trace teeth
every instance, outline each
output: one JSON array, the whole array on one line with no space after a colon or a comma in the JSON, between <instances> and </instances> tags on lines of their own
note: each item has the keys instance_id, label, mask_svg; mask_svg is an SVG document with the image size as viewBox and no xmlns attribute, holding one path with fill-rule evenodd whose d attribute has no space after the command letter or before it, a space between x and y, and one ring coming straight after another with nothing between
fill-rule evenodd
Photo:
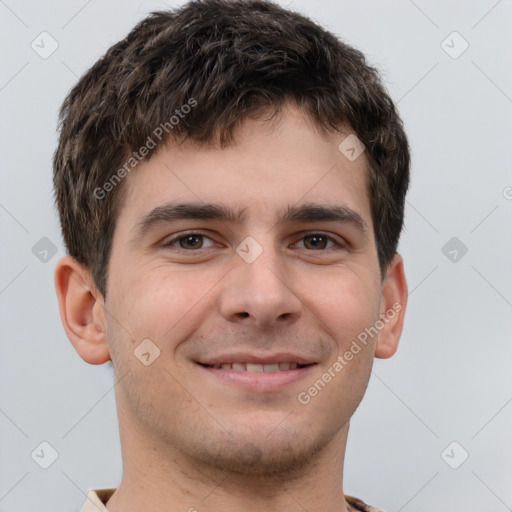
<instances>
[{"instance_id":1,"label":"teeth","mask_svg":"<svg viewBox=\"0 0 512 512\"><path fill-rule=\"evenodd\" d=\"M210 365L216 369L232 369L238 371L246 371L251 373L262 372L276 372L280 371L293 370L298 368L298 363L282 362L284 363L270 363L266 364L244 363L225 363Z\"/></svg>"},{"instance_id":2,"label":"teeth","mask_svg":"<svg viewBox=\"0 0 512 512\"><path fill-rule=\"evenodd\" d=\"M254 372L252 373L258 372L262 372L263 370L262 365L260 364L247 363L246 366L247 373L248 372Z\"/></svg>"}]
</instances>

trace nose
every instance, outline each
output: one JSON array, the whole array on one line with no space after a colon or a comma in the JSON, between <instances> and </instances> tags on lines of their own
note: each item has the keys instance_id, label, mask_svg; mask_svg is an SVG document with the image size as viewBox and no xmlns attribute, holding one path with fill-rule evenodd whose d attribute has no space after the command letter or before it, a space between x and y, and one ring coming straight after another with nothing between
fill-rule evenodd
<instances>
[{"instance_id":1,"label":"nose","mask_svg":"<svg viewBox=\"0 0 512 512\"><path fill-rule=\"evenodd\" d=\"M220 311L223 317L230 322L254 326L261 330L277 328L296 321L301 316L302 304L291 281L291 269L287 268L284 259L266 244L263 251L255 260L250 263L235 253L233 257L233 268L222 282L223 288L220 297Z\"/></svg>"}]
</instances>

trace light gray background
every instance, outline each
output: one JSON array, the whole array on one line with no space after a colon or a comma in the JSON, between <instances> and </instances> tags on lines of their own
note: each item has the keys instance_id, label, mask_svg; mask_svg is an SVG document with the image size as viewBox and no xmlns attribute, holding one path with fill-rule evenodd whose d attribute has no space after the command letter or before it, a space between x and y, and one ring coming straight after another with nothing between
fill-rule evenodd
<instances>
[{"instance_id":1,"label":"light gray background","mask_svg":"<svg viewBox=\"0 0 512 512\"><path fill-rule=\"evenodd\" d=\"M325 1L287 0L280 3L307 14L367 54L369 61L380 68L405 123L412 149L412 185L408 196L405 231L401 244L410 290L405 328L398 352L390 359L376 361L365 398L352 419L345 468L345 491L387 511L512 511L512 380L511 375L512 241L510 225L512 210L511 135L512 115L512 1ZM1 240L0 308L2 337L0 363L0 512L79 511L89 488L116 487L121 479L121 459L111 366L88 366L74 351L61 326L53 282L54 264L64 252L51 192L51 158L56 145L56 113L65 96L81 74L150 11L167 7L158 1L0 1L2 62L0 74L1 164L2 182L0 198ZM45 440L58 452L58 459L47 469L42 469L30 455ZM60 46L45 60L30 47L42 31L48 31ZM43 236L57 246L57 253L43 263L31 250ZM469 249L453 262L441 250L455 236ZM457 58L452 57L464 47L453 31L457 31L470 46ZM449 466L459 464L466 450L470 456L457 470Z\"/></svg>"}]
</instances>

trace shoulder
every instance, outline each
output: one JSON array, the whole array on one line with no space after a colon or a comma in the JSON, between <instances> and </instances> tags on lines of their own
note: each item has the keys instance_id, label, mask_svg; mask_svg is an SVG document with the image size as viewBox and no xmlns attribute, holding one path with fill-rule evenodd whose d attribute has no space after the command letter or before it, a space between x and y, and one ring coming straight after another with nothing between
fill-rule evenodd
<instances>
[{"instance_id":1,"label":"shoulder","mask_svg":"<svg viewBox=\"0 0 512 512\"><path fill-rule=\"evenodd\" d=\"M81 512L108 512L105 506L111 496L115 492L116 488L105 488L101 489L89 489L86 500L82 507Z\"/></svg>"},{"instance_id":2,"label":"shoulder","mask_svg":"<svg viewBox=\"0 0 512 512\"><path fill-rule=\"evenodd\" d=\"M369 512L384 512L380 509L367 504L360 499L349 495L345 495L345 501L349 504L350 508L350 512L354 511Z\"/></svg>"}]
</instances>

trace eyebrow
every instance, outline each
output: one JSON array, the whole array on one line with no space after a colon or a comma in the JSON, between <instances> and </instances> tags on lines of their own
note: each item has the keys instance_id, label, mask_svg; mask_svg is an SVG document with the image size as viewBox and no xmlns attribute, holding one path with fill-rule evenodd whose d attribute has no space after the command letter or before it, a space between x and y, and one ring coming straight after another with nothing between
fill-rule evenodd
<instances>
[{"instance_id":1,"label":"eyebrow","mask_svg":"<svg viewBox=\"0 0 512 512\"><path fill-rule=\"evenodd\" d=\"M233 224L240 224L244 222L247 208L235 209L223 204L201 203L169 203L155 208L146 215L142 219L135 227L136 233L133 241L142 239L148 233L157 226L177 220L218 220ZM348 207L335 205L325 205L313 203L308 203L300 205L290 205L279 213L277 217L277 224L329 221L338 222L351 225L367 238L369 229L367 224L360 214Z\"/></svg>"}]
</instances>

